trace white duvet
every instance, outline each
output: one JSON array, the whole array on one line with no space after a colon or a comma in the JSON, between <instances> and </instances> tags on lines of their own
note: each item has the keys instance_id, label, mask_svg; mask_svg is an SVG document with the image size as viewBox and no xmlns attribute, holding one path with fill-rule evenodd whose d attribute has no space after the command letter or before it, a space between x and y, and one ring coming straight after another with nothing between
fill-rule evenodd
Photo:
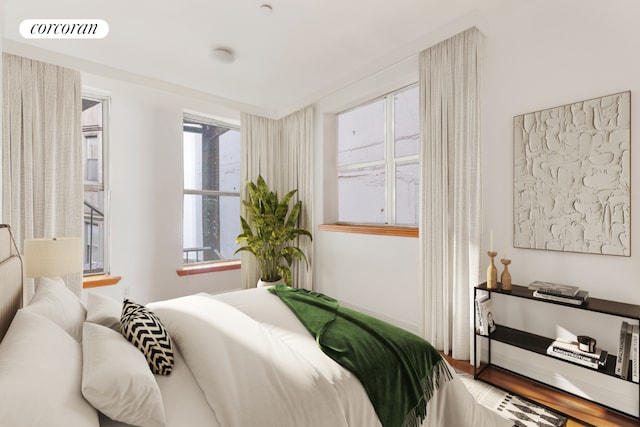
<instances>
[{"instance_id":1,"label":"white duvet","mask_svg":"<svg viewBox=\"0 0 640 427\"><path fill-rule=\"evenodd\" d=\"M362 385L353 375L323 353L317 346L315 341L295 316L279 299L264 288L214 295L200 294L149 304L149 308L157 314L168 330L177 349L175 369L169 377L157 377L163 397L168 427L258 427L380 427L380 423ZM427 419L423 426L457 427L512 426L510 422L476 403L463 384L454 376L453 380L445 382L429 402ZM121 425L105 421L104 425Z\"/></svg>"}]
</instances>

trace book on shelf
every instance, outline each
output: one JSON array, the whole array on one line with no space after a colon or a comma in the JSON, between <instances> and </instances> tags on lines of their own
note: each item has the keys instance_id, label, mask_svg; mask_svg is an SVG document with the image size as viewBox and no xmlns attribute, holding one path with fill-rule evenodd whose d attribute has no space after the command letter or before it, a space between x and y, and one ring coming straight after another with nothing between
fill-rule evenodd
<instances>
[{"instance_id":1,"label":"book on shelf","mask_svg":"<svg viewBox=\"0 0 640 427\"><path fill-rule=\"evenodd\" d=\"M476 326L475 324L477 334L486 335L484 329L482 313L480 307L480 303L488 299L488 295L485 294L477 297L474 304L475 306L475 316L476 322L475 320Z\"/></svg>"},{"instance_id":2,"label":"book on shelf","mask_svg":"<svg viewBox=\"0 0 640 427\"><path fill-rule=\"evenodd\" d=\"M482 335L488 335L494 332L496 328L495 322L493 316L492 308L491 299L487 297L488 298L478 301L478 307L481 320L481 327Z\"/></svg>"},{"instance_id":3,"label":"book on shelf","mask_svg":"<svg viewBox=\"0 0 640 427\"><path fill-rule=\"evenodd\" d=\"M622 321L620 329L619 338L619 344L617 353L616 358L616 363L614 373L618 376L623 377L623 366L625 357L628 357L629 352L626 343L626 337L628 325L627 321Z\"/></svg>"},{"instance_id":4,"label":"book on shelf","mask_svg":"<svg viewBox=\"0 0 640 427\"><path fill-rule=\"evenodd\" d=\"M547 300L552 301L560 302L575 305L582 305L588 298L588 291L578 291L578 293L572 297L559 295L552 293L551 294L542 289L533 291L533 295L534 297Z\"/></svg>"},{"instance_id":5,"label":"book on shelf","mask_svg":"<svg viewBox=\"0 0 640 427\"><path fill-rule=\"evenodd\" d=\"M608 354L608 352L597 347L593 353L580 350L577 342L569 342L561 340L555 340L547 349L547 354L564 360L569 361L588 367L595 369L606 365Z\"/></svg>"},{"instance_id":6,"label":"book on shelf","mask_svg":"<svg viewBox=\"0 0 640 427\"><path fill-rule=\"evenodd\" d=\"M555 283L538 281L535 281L529 284L528 289L536 291L539 290L544 290L547 294L554 295L564 296L569 297L574 297L579 291L579 287L570 285L559 284Z\"/></svg>"},{"instance_id":7,"label":"book on shelf","mask_svg":"<svg viewBox=\"0 0 640 427\"><path fill-rule=\"evenodd\" d=\"M640 373L639 358L640 338L639 334L640 330L640 326L638 324L630 325L631 331L630 359L631 380L636 383L640 382Z\"/></svg>"}]
</instances>

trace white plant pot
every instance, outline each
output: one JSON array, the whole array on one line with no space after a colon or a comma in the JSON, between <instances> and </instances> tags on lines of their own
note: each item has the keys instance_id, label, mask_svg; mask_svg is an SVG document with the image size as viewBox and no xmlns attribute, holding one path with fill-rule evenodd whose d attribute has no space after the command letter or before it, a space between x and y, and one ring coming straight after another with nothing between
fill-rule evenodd
<instances>
[{"instance_id":1,"label":"white plant pot","mask_svg":"<svg viewBox=\"0 0 640 427\"><path fill-rule=\"evenodd\" d=\"M270 282L264 281L261 279L258 281L257 286L258 287L267 287L274 286L280 284L284 284L285 282L283 278L278 279L278 280Z\"/></svg>"}]
</instances>

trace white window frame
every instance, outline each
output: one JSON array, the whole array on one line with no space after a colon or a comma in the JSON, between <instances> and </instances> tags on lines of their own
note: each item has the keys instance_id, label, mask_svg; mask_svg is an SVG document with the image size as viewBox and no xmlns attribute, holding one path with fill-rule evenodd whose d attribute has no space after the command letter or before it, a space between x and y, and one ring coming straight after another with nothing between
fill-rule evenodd
<instances>
[{"instance_id":1,"label":"white window frame","mask_svg":"<svg viewBox=\"0 0 640 427\"><path fill-rule=\"evenodd\" d=\"M395 157L394 147L395 121L395 113L394 96L398 93L417 87L419 83L416 82L408 85L365 102L336 114L336 127L335 131L336 151L336 163L337 167L336 178L336 186L338 183L340 173L367 167L380 166L384 166L385 174L385 223L352 223L356 225L378 225L399 226L418 227L418 224L396 224L396 166L421 160L419 154ZM384 99L384 157L382 160L357 163L344 166L340 166L338 161L339 151L339 115L343 114L379 101ZM340 208L339 203L337 203L337 214L339 219L339 212Z\"/></svg>"},{"instance_id":2,"label":"white window frame","mask_svg":"<svg viewBox=\"0 0 640 427\"><path fill-rule=\"evenodd\" d=\"M90 90L82 90L82 99L88 99L102 103L102 126L98 129L94 128L82 129L83 141L83 163L86 162L86 155L85 151L86 147L85 136L97 136L101 139L102 151L102 184L93 184L85 182L83 177L84 190L102 190L104 199L103 202L104 208L102 212L104 216L103 223L103 266L102 271L85 273L83 277L88 277L98 275L108 275L110 272L110 254L111 228L109 174L109 130L111 97L105 94ZM85 255L83 250L83 261Z\"/></svg>"},{"instance_id":3,"label":"white window frame","mask_svg":"<svg viewBox=\"0 0 640 427\"><path fill-rule=\"evenodd\" d=\"M184 135L184 125L185 121L191 121L202 124L226 128L240 132L240 125L216 119L195 113L183 112L182 124L183 128L182 134ZM215 190L205 190L187 189L184 185L184 172L183 175L183 204L184 202L184 196L189 195L216 196L237 196L241 205L242 202L240 191L236 192L232 192ZM188 263L184 263L184 244L182 244L183 258L183 267L187 267L207 265L214 265L223 263L227 263L231 261L240 261L240 255L233 258L222 259L218 260L199 261ZM183 211L183 225L185 220L184 215L184 208ZM184 233L184 225L183 227L183 235ZM184 161L181 163L184 165ZM183 152L184 154L184 145ZM184 242L184 234L183 239Z\"/></svg>"}]
</instances>

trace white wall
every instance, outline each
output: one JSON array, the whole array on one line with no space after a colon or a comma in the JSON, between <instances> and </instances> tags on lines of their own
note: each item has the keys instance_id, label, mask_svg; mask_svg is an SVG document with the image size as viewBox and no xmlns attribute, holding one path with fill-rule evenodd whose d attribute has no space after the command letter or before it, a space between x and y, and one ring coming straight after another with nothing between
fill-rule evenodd
<instances>
[{"instance_id":1,"label":"white wall","mask_svg":"<svg viewBox=\"0 0 640 427\"><path fill-rule=\"evenodd\" d=\"M111 97L109 132L109 156L111 221L111 275L123 276L119 285L92 290L120 299L126 295L142 303L203 291L212 292L240 288L240 270L236 270L179 277L175 271L182 266L182 211L183 207L182 124L182 110L195 111L222 119L238 122L239 112L188 97L118 80L83 73L83 86L106 93Z\"/></svg>"},{"instance_id":2,"label":"white wall","mask_svg":"<svg viewBox=\"0 0 640 427\"><path fill-rule=\"evenodd\" d=\"M487 248L491 228L501 257L506 240L509 246L510 270L515 284L525 285L534 280L544 280L578 285L589 291L591 296L640 304L640 234L633 225L640 224L640 209L632 209L632 257L622 257L517 249L511 246L513 236L512 193L513 177L512 120L515 115L622 91L631 90L634 105L640 89L640 27L640 3L633 0L519 0L502 2L499 7L479 11L469 19L437 30L415 53L475 24L485 36L484 46L482 121L483 237ZM340 299L416 330L418 322L418 239L354 235L316 231L315 268L315 287ZM316 112L316 149L314 153L316 180L315 218L317 223L332 222L335 218L335 206L328 202L335 198L332 114L376 95L400 87L412 78L412 67L418 67L411 59L390 66L317 103ZM498 298L495 302L505 315L498 321L551 337L564 328L573 333L595 336L602 348L615 351L620 319L551 307L537 302ZM632 186L632 208L640 205L640 182ZM640 149L633 148L632 152L632 171L640 168ZM640 109L632 107L632 128L640 127ZM507 356L505 361L516 367L518 361ZM596 385L601 377L583 380ZM632 131L632 146L637 143L636 132ZM406 292L401 299L396 296L397 291ZM632 402L630 410L637 412L637 399L634 407ZM632 180L637 182L637 173L632 172ZM526 362L515 369L527 369ZM531 367L540 361L531 360Z\"/></svg>"},{"instance_id":3,"label":"white wall","mask_svg":"<svg viewBox=\"0 0 640 427\"><path fill-rule=\"evenodd\" d=\"M483 213L484 241L489 241L489 230L493 227L497 249L502 253L505 240L510 245L509 256L513 261L510 267L514 283L526 284L535 279L576 284L590 291L592 296L640 303L639 283L640 271L639 256L619 257L512 249L512 117L518 114L626 90L632 90L632 100L640 85L640 58L633 53L640 51L640 27L636 23L640 4L632 0L601 1L597 0L529 1L521 0L501 3L501 7L482 11L462 22L456 22L425 38L425 48L472 25L477 25L484 35L484 84L482 112ZM376 294L355 297L354 287L364 291L373 284L350 283L340 278L354 275L353 271L384 271L392 269L398 278L395 282L412 281L404 285L412 296L417 294L418 267L416 263L417 242L396 244L401 238L359 236L348 238L329 232L315 232L320 235L316 242L316 288L365 307L383 307L381 314L404 321L417 321L416 310L387 303L392 291L388 283ZM314 154L316 177L316 223L330 222L335 219L335 206L329 202L335 198L333 138L330 117L334 113L417 80L417 59L410 57L319 101L316 107L316 148ZM363 259L358 248L366 243L376 255ZM640 186L632 185L632 207L640 200ZM402 260L397 265L385 262L391 251L404 250L401 254L394 252L393 256ZM639 150L632 150L632 168L640 167ZM640 122L640 110L632 108L632 127ZM632 248L640 246L640 233L632 233ZM638 223L640 212L632 210L632 223ZM386 272L378 281L379 286L386 278ZM324 272L322 268L332 268L331 274ZM346 269L335 269L342 264Z\"/></svg>"},{"instance_id":4,"label":"white wall","mask_svg":"<svg viewBox=\"0 0 640 427\"><path fill-rule=\"evenodd\" d=\"M496 242L513 241L512 188L512 119L515 115L627 90L632 92L632 129L640 127L640 109L634 107L640 92L640 59L634 52L640 52L640 29L637 19L640 14L640 3L629 0L600 1L568 0L519 1L492 14L486 27L481 29L486 36L483 105L483 194L485 239L490 228L494 229ZM631 190L632 257L623 257L518 249L510 249L510 269L514 283L525 285L534 280L544 280L577 285L589 291L590 296L640 304L640 234L635 226L640 223L640 187L637 183L637 171L640 167L640 150L631 148L632 185ZM575 334L585 334L595 337L602 348L612 351L616 349L620 319L602 315L587 315L583 312L542 306L538 303L517 301L512 298L499 302L502 310L508 310L508 319L502 319L518 327L525 327L539 334L552 337L559 330L566 329ZM581 380L597 384L603 377L586 377ZM637 398L627 411L638 412ZM637 133L632 130L632 147L638 143ZM566 383L575 383L581 379L573 378ZM502 252L502 244L497 244L497 250ZM508 363L518 364L515 358Z\"/></svg>"}]
</instances>

